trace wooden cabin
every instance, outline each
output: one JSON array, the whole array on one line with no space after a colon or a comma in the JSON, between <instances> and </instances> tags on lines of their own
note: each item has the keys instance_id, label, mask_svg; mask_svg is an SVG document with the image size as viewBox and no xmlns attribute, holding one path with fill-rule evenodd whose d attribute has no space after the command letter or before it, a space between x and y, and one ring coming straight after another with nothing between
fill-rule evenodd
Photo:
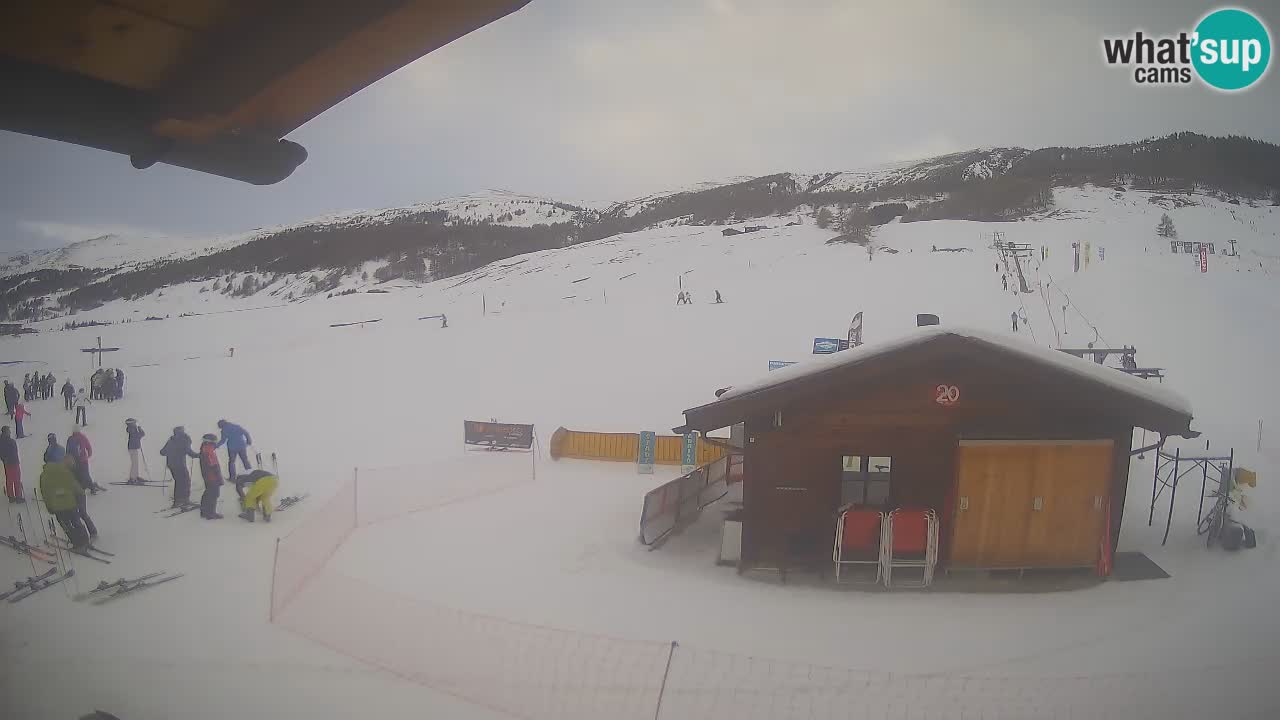
<instances>
[{"instance_id":1,"label":"wooden cabin","mask_svg":"<svg viewBox=\"0 0 1280 720\"><path fill-rule=\"evenodd\" d=\"M708 431L745 424L741 569L829 565L838 512L849 505L889 510L898 506L929 507L937 514L939 567L1010 569L1093 567L1116 546L1123 511L1134 427L1146 428L1160 436L1193 436L1189 403L1172 391L1082 359L988 332L929 326L899 340L866 345L773 371L757 382L722 391L716 401L684 411L686 425L675 430Z\"/></svg>"}]
</instances>

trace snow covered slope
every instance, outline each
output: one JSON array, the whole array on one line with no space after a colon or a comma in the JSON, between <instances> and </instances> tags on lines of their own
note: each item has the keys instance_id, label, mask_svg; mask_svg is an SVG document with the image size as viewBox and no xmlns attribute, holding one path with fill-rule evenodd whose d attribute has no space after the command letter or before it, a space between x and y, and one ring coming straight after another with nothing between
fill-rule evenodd
<instances>
[{"instance_id":1,"label":"snow covered slope","mask_svg":"<svg viewBox=\"0 0 1280 720\"><path fill-rule=\"evenodd\" d=\"M477 222L516 227L563 223L579 224L595 219L601 214L617 217L632 217L676 195L694 193L753 180L747 176L699 183L620 202L559 201L549 198L493 189L409 206L335 213L296 223L254 229L222 237L127 236L112 234L86 239L56 250L18 253L6 257L0 267L0 277L36 270L78 267L124 271L159 261L201 256L276 234L305 227L381 225L424 213L444 212L448 222ZM857 171L803 174L786 172L778 176L791 183L790 192L862 191L906 182L928 180L950 172L959 180L979 179L1001 174L1029 151L1021 149L998 148L977 150Z\"/></svg>"},{"instance_id":2,"label":"snow covered slope","mask_svg":"<svg viewBox=\"0 0 1280 720\"><path fill-rule=\"evenodd\" d=\"M934 180L944 173L950 173L962 180L986 179L1007 172L1014 163L1031 152L1022 148L988 148L950 154L923 160L893 163L858 171L809 174L793 173L799 188L808 192L858 192L916 181Z\"/></svg>"},{"instance_id":3,"label":"snow covered slope","mask_svg":"<svg viewBox=\"0 0 1280 720\"><path fill-rule=\"evenodd\" d=\"M222 521L159 518L160 489L116 488L89 501L105 547L119 554L111 567L79 562L80 585L162 569L186 571L185 579L103 608L74 603L55 589L4 609L0 713L6 717L68 717L98 706L128 718L254 716L350 716L495 718L521 687L493 687L489 699L460 692L470 678L419 673L396 664L365 665L340 639L349 619L372 612L402 639L395 652L463 664L475 649L413 621L424 608L435 616L531 629L518 663L537 668L549 628L666 647L674 638L704 661L699 691L724 705L677 705L662 717L713 717L747 698L766 698L740 717L822 717L801 691L840 668L858 672L858 693L886 716L949 716L959 692L970 715L994 717L1063 716L1064 688L1158 687L1165 693L1148 706L1131 700L1111 716L1177 716L1198 678L1218 671L1246 679L1275 666L1280 628L1267 620L1280 587L1280 498L1272 481L1280 465L1280 392L1271 380L1280 340L1270 329L1280 308L1280 209L1187 196L1181 208L1150 193L1058 188L1054 212L1012 224L935 221L881 226L871 247L825 244L835 234L785 217L751 221L767 229L726 238L719 227L665 226L525 255L423 286L389 283L367 292L264 308L263 298L233 299L187 284L135 301L109 303L78 318L112 320L150 314L170 319L0 339L9 378L34 370L84 380L94 337L122 349L108 359L129 373L125 400L89 409L96 477L105 483L126 472L123 419L136 416L146 428L151 476L164 476L155 451L174 424L198 436L224 417L249 427L259 448L279 453L284 494L312 492L312 499L263 526L233 519L231 490L223 491ZM718 511L656 553L637 548L634 538L642 493L660 481L623 466L539 459L535 481L358 530L344 543L319 589L299 606L324 643L313 642L267 622L274 540L312 517L325 522L323 499L359 467L366 482L404 482L423 491L468 480L488 488L488 472L422 467L457 459L461 419L533 422L544 439L558 427L607 431L663 430L681 423L681 410L712 400L715 389L759 380L771 360L804 360L815 336L840 336L861 309L868 345L912 333L916 312L938 313L944 323L1009 335L1011 312L1028 319L1013 339L1042 347L1099 342L1137 346L1139 364L1166 368L1168 386L1190 400L1202 438L1181 444L1184 451L1235 451L1242 464L1263 471L1243 519L1259 530L1259 548L1234 554L1206 550L1194 529L1195 490L1181 490L1168 546L1145 521L1152 457L1135 461L1120 550L1143 550L1174 577L1053 594L842 593L798 583L782 586L715 567ZM1031 293L1003 291L991 236L996 230L1047 255L1024 266ZM45 432L67 434L71 419L53 402L37 403L21 451L26 481L35 482ZM1206 273L1153 232L1165 211L1188 242L1237 240L1238 257L1212 256ZM1251 681L1234 698L1264 717L1280 707L1275 686ZM774 662L815 664L774 691L778 676L751 673ZM31 574L25 558L0 551L0 581ZM625 667L606 655L571 666L582 677ZM1090 262L1074 273L1072 242L1089 243ZM53 692L31 692L61 672L78 678ZM674 305L681 288L693 292L694 305ZM16 520L0 518L0 534L18 533ZM179 307L208 314L179 318Z\"/></svg>"},{"instance_id":4,"label":"snow covered slope","mask_svg":"<svg viewBox=\"0 0 1280 720\"><path fill-rule=\"evenodd\" d=\"M131 236L108 234L74 243L59 249L28 252L9 256L0 267L0 276L39 270L78 267L96 269L125 270L162 259L173 259L203 255L256 238L257 233L243 233L217 238L195 238L163 235Z\"/></svg>"}]
</instances>

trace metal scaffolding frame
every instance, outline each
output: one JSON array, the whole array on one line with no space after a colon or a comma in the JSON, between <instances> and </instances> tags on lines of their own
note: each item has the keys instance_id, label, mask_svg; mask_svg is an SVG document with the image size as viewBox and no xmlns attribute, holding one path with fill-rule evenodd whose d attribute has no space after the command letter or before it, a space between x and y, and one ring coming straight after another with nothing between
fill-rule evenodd
<instances>
[{"instance_id":1,"label":"metal scaffolding frame","mask_svg":"<svg viewBox=\"0 0 1280 720\"><path fill-rule=\"evenodd\" d=\"M1230 520L1230 495L1234 464L1234 448L1225 456L1182 456L1179 448L1171 454L1159 448L1154 465L1153 482L1148 525L1153 524L1156 505L1166 488L1170 493L1162 546L1167 543L1179 481L1185 476L1197 469L1201 469L1201 489L1197 514L1197 534L1207 535L1206 546L1210 546ZM1206 512L1205 507L1206 496L1214 501ZM1216 487L1210 487L1210 479Z\"/></svg>"}]
</instances>

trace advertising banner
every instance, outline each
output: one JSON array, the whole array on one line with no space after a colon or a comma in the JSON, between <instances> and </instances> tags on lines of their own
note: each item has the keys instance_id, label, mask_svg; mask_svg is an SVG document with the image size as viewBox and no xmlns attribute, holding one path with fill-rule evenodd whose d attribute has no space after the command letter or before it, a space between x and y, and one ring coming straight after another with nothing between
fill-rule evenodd
<instances>
[{"instance_id":1,"label":"advertising banner","mask_svg":"<svg viewBox=\"0 0 1280 720\"><path fill-rule=\"evenodd\" d=\"M506 449L511 448L528 449L532 447L534 439L534 427L530 424L520 424L474 421L464 421L464 442L468 445L486 446L492 449Z\"/></svg>"}]
</instances>

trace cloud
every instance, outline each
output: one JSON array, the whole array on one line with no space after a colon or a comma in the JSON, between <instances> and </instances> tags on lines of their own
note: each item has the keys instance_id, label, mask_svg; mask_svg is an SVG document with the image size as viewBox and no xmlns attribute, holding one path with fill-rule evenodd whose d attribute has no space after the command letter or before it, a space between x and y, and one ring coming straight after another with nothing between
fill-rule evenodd
<instances>
[{"instance_id":1,"label":"cloud","mask_svg":"<svg viewBox=\"0 0 1280 720\"><path fill-rule=\"evenodd\" d=\"M204 235L301 220L339 210L404 205L496 186L568 199L619 200L723 178L786 171L850 170L976 147L1106 144L1188 129L1280 141L1274 108L1280 107L1280 83L1274 74L1247 94L1223 96L1201 88L1136 88L1130 75L1100 61L1100 38L1144 27L1165 32L1188 27L1204 10L1189 0L1140 5L1093 0L1053 4L998 0L940 3L923 0L645 0L536 0L512 15L447 45L344 101L290 135L309 149L310 158L289 180L268 188L251 187L162 166L138 173L121 156L0 132L5 191L0 197L0 243L7 247L77 241L107 232L138 232L137 227ZM34 216L59 222L18 223Z\"/></svg>"}]
</instances>

